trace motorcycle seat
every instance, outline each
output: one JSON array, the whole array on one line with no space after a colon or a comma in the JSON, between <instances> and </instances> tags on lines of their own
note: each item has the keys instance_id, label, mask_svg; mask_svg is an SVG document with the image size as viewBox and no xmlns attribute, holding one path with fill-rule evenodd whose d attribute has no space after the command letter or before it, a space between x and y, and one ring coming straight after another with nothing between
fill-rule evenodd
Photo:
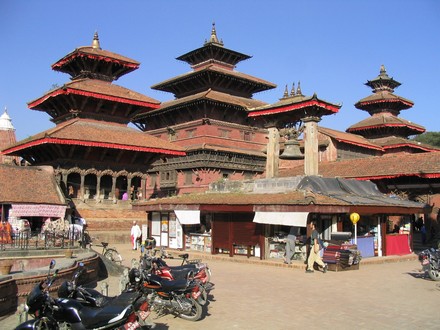
<instances>
[{"instance_id":1,"label":"motorcycle seat","mask_svg":"<svg viewBox=\"0 0 440 330\"><path fill-rule=\"evenodd\" d=\"M110 320L119 318L119 315L124 314L120 319L124 319L133 312L133 305L125 305L109 304L101 308L95 307L87 307L81 308L78 312L79 315L83 324L87 328L95 328L107 325L108 326Z\"/></svg>"},{"instance_id":2,"label":"motorcycle seat","mask_svg":"<svg viewBox=\"0 0 440 330\"><path fill-rule=\"evenodd\" d=\"M151 281L155 283L160 284L162 290L166 292L170 292L171 291L185 289L187 286L187 280L185 279L168 280L164 279L157 275L151 274L149 276L149 281Z\"/></svg>"}]
</instances>

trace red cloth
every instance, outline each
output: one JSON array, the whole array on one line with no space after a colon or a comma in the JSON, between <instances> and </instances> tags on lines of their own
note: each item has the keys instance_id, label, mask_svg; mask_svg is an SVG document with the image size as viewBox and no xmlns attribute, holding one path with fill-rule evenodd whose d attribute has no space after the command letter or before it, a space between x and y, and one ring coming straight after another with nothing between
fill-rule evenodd
<instances>
[{"instance_id":1,"label":"red cloth","mask_svg":"<svg viewBox=\"0 0 440 330\"><path fill-rule=\"evenodd\" d=\"M404 234L400 235L400 234L396 235L386 235L386 250L385 254L386 256L393 255L403 255L410 254L409 241L408 235Z\"/></svg>"}]
</instances>

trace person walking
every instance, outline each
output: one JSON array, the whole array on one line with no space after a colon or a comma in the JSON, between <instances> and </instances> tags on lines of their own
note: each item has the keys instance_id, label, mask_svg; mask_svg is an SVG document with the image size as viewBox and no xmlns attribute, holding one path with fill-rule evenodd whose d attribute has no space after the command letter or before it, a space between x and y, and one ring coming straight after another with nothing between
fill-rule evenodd
<instances>
[{"instance_id":1,"label":"person walking","mask_svg":"<svg viewBox=\"0 0 440 330\"><path fill-rule=\"evenodd\" d=\"M138 242L141 236L141 230L139 226L136 221L133 221L133 225L131 229L131 239L133 250L137 250Z\"/></svg>"},{"instance_id":2,"label":"person walking","mask_svg":"<svg viewBox=\"0 0 440 330\"><path fill-rule=\"evenodd\" d=\"M315 262L320 266L323 268L323 273L326 273L328 268L327 264L323 262L319 254L320 247L319 242L318 233L316 229L316 221L311 221L309 225L312 232L311 231L310 250L307 265L306 273L312 273L314 272L313 267Z\"/></svg>"},{"instance_id":3,"label":"person walking","mask_svg":"<svg viewBox=\"0 0 440 330\"><path fill-rule=\"evenodd\" d=\"M283 262L286 264L291 264L292 257L294 256L295 252L296 236L298 232L298 228L293 226L292 225L286 239L286 260Z\"/></svg>"}]
</instances>

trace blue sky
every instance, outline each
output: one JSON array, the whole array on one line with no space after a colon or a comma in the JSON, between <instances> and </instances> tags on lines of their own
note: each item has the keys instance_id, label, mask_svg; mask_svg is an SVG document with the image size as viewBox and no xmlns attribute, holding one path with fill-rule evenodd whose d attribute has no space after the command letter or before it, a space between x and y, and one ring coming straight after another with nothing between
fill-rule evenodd
<instances>
[{"instance_id":1,"label":"blue sky","mask_svg":"<svg viewBox=\"0 0 440 330\"><path fill-rule=\"evenodd\" d=\"M331 0L280 0L268 1L246 0L173 0L151 1L80 0L70 1L48 0L33 1L21 0L0 0L1 75L0 80L0 114L6 106L19 140L55 126L46 113L27 109L27 103L41 96L55 84L61 85L69 81L69 75L52 71L51 65L77 47L91 44L94 32L98 31L102 48L132 58L142 63L139 69L119 79L116 83L162 101L173 99L173 94L152 90L150 86L189 71L190 66L174 58L201 46L210 35L212 21L216 23L217 34L226 47L253 56L249 60L239 63L236 70L277 84L277 89L255 94L255 98L272 104L282 97L285 86L300 81L303 94L310 95L316 92L319 98L343 105L338 114L323 118L320 125L344 131L351 125L367 117L368 113L355 108L354 104L371 93L371 89L363 84L379 75L380 66L384 64L389 75L402 84L394 93L411 100L416 104L413 108L401 112L401 117L423 126L429 131L440 131L440 124L438 119L440 87L440 1L434 0Z\"/></svg>"}]
</instances>

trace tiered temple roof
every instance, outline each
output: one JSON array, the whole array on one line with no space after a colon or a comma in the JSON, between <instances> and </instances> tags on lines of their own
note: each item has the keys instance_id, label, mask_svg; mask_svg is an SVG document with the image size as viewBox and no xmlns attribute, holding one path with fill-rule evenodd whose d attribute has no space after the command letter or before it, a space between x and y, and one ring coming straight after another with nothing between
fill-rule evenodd
<instances>
[{"instance_id":1,"label":"tiered temple roof","mask_svg":"<svg viewBox=\"0 0 440 330\"><path fill-rule=\"evenodd\" d=\"M55 63L52 69L70 74L72 81L48 92L43 96L29 103L29 109L47 112L58 126L13 144L4 150L4 154L17 155L36 165L43 164L66 167L82 164L86 168L90 166L107 167L110 160L115 167L128 169L126 165L136 169L162 154L169 155L185 155L184 149L165 141L145 134L127 126L132 116L158 108L161 103L157 100L112 83L113 80L139 67L139 63L126 57L101 49L96 32L91 46L78 48Z\"/></svg>"},{"instance_id":2,"label":"tiered temple roof","mask_svg":"<svg viewBox=\"0 0 440 330\"><path fill-rule=\"evenodd\" d=\"M401 85L387 74L384 66L382 65L380 70L380 74L373 80L367 81L366 85L372 88L374 94L362 99L355 104L355 108L366 111L372 116L349 127L347 132L364 136L366 138L373 139L389 137L393 136L407 138L412 135L424 133L425 131L424 127L410 122L404 119L398 117L401 110L409 109L413 106L413 102L409 100L394 94L394 89Z\"/></svg>"},{"instance_id":3,"label":"tiered temple roof","mask_svg":"<svg viewBox=\"0 0 440 330\"><path fill-rule=\"evenodd\" d=\"M134 124L144 131L154 130L163 127L175 125L191 120L206 118L221 120L232 115L235 123L249 125L246 109L267 104L263 102L252 99L253 94L259 92L275 88L275 84L269 82L235 70L235 65L241 61L250 58L250 56L225 48L222 41L218 40L214 23L213 25L210 38L202 47L187 53L177 58L191 65L192 71L164 81L152 86L153 89L174 93L176 100L164 102L158 110L142 114L136 115L133 119Z\"/></svg>"}]
</instances>

